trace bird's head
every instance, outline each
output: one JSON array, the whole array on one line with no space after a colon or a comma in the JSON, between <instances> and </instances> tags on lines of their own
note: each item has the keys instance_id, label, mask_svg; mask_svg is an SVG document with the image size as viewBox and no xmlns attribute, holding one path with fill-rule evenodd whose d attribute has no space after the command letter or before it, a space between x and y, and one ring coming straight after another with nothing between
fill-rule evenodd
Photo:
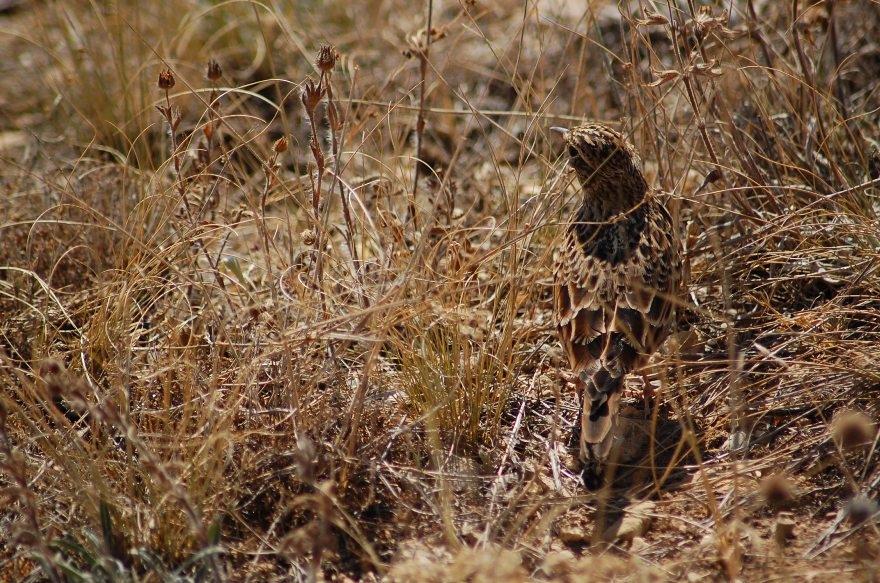
<instances>
[{"instance_id":1,"label":"bird's head","mask_svg":"<svg viewBox=\"0 0 880 583\"><path fill-rule=\"evenodd\" d=\"M585 190L597 193L609 193L625 191L641 197L647 189L641 170L641 162L635 150L622 134L604 125L595 123L578 126L570 129L554 127L550 129L561 134L565 142L569 163L576 173Z\"/></svg>"}]
</instances>

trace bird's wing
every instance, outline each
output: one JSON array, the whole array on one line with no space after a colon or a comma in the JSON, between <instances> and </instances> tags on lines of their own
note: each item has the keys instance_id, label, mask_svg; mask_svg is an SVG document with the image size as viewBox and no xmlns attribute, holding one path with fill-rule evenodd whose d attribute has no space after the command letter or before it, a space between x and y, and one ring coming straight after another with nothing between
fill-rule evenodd
<instances>
[{"instance_id":1,"label":"bird's wing","mask_svg":"<svg viewBox=\"0 0 880 583\"><path fill-rule=\"evenodd\" d=\"M554 313L563 346L567 353L573 372L578 373L591 369L601 354L601 345L595 341L609 331L610 316L614 307L608 303L611 299L605 291L614 284L609 284L609 278L614 276L600 260L584 254L573 229L569 229L559 250L554 278Z\"/></svg>"},{"instance_id":2,"label":"bird's wing","mask_svg":"<svg viewBox=\"0 0 880 583\"><path fill-rule=\"evenodd\" d=\"M630 340L645 360L658 349L669 334L682 272L678 238L675 234L672 220L664 206L652 199L646 218L646 223L634 253L627 265L627 272L618 281L620 295L617 306L617 319L631 330ZM626 331L619 326L621 333Z\"/></svg>"},{"instance_id":3,"label":"bird's wing","mask_svg":"<svg viewBox=\"0 0 880 583\"><path fill-rule=\"evenodd\" d=\"M656 350L668 335L680 276L680 258L671 218L663 206L651 199L644 228L636 236L639 240L626 260L613 264L598 257L580 242L574 228L569 228L559 249L554 277L554 312L561 337L575 373L592 369L595 361L610 348L606 343L596 341L614 331L622 334L639 355L648 356ZM622 363L627 371L633 368Z\"/></svg>"}]
</instances>

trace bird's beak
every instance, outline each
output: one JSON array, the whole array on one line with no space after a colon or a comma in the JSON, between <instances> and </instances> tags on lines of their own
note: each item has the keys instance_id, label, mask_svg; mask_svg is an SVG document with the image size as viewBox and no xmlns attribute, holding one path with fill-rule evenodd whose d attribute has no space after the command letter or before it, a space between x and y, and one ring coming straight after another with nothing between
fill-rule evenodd
<instances>
[{"instance_id":1,"label":"bird's beak","mask_svg":"<svg viewBox=\"0 0 880 583\"><path fill-rule=\"evenodd\" d=\"M557 132L561 134L564 139L567 135L569 131L567 128L557 127L558 126L554 126L549 128L551 132Z\"/></svg>"}]
</instances>

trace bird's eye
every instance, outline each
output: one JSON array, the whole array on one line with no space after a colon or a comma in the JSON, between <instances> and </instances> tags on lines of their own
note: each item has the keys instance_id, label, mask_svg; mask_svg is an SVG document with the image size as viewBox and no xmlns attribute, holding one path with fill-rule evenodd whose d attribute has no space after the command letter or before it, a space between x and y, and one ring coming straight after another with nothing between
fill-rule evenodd
<instances>
[{"instance_id":1,"label":"bird's eye","mask_svg":"<svg viewBox=\"0 0 880 583\"><path fill-rule=\"evenodd\" d=\"M570 157L574 158L579 156L579 152L578 151L574 146L570 145L568 147L568 152Z\"/></svg>"}]
</instances>

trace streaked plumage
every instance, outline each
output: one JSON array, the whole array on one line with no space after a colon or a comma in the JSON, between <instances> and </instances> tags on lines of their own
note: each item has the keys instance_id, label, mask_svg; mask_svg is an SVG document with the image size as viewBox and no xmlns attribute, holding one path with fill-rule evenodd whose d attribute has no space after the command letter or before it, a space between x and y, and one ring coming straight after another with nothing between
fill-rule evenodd
<instances>
[{"instance_id":1,"label":"streaked plumage","mask_svg":"<svg viewBox=\"0 0 880 583\"><path fill-rule=\"evenodd\" d=\"M553 128L563 134L569 161L582 185L584 202L563 237L557 256L554 277L554 314L560 337L582 390L579 450L580 459L586 466L585 481L596 483L602 466L612 449L616 432L620 396L625 375L642 367L668 336L681 277L679 238L670 214L645 181L637 153L621 134L601 124L588 124L568 130Z\"/></svg>"}]
</instances>

